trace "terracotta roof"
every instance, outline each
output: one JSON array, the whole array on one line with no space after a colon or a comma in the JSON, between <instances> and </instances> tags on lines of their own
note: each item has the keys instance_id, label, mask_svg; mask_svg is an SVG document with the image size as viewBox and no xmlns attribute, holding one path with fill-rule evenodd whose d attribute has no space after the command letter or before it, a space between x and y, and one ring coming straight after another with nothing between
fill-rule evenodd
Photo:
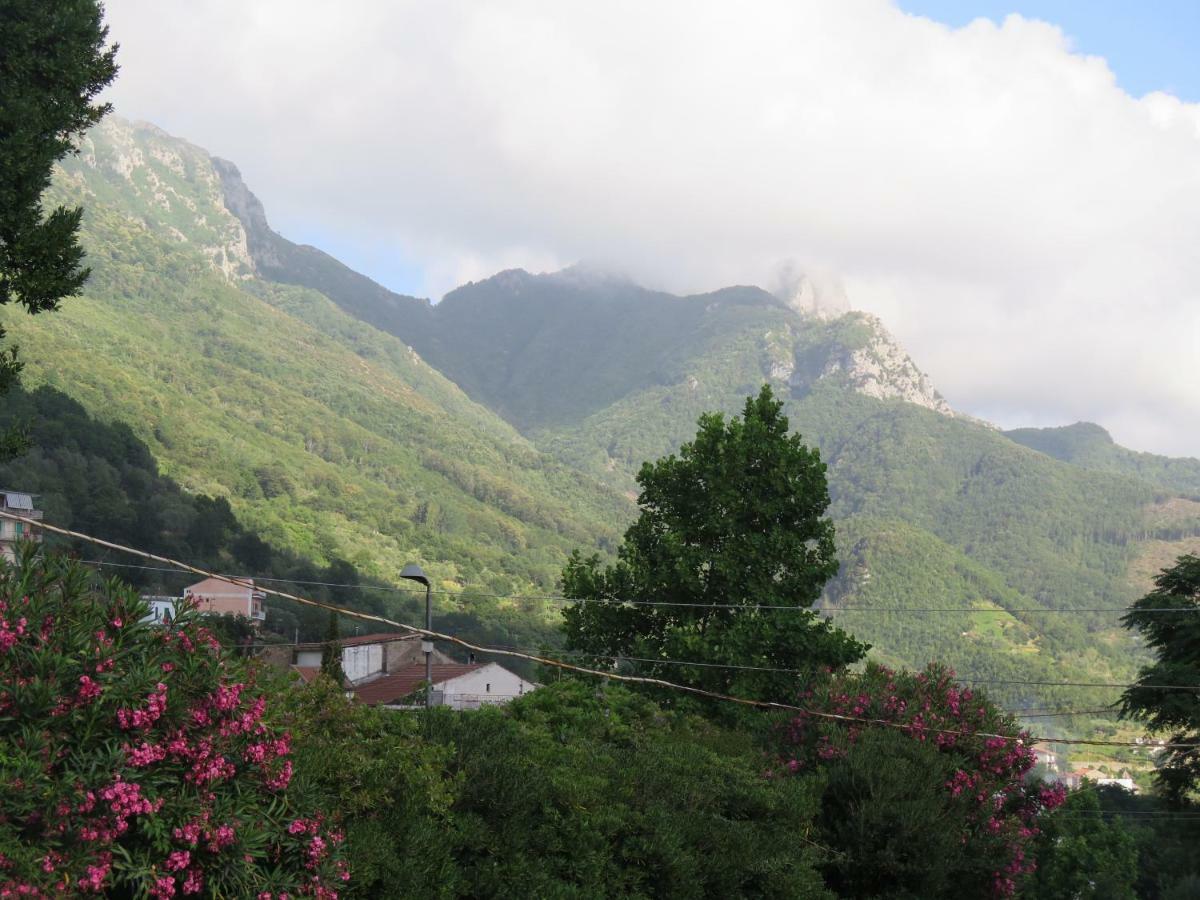
<instances>
[{"instance_id":1,"label":"terracotta roof","mask_svg":"<svg viewBox=\"0 0 1200 900\"><path fill-rule=\"evenodd\" d=\"M341 647L365 645L377 643L388 643L398 641L419 639L419 635L407 632L386 633L362 635L337 639ZM297 650L308 650L321 649L325 642L305 642L294 645Z\"/></svg>"},{"instance_id":2,"label":"terracotta roof","mask_svg":"<svg viewBox=\"0 0 1200 900\"><path fill-rule=\"evenodd\" d=\"M311 683L320 673L320 667L298 666L294 665L290 667L293 672L297 673L302 680L306 683Z\"/></svg>"},{"instance_id":3,"label":"terracotta roof","mask_svg":"<svg viewBox=\"0 0 1200 900\"><path fill-rule=\"evenodd\" d=\"M394 703L414 693L425 679L425 666L421 664L409 666L351 689L358 700L369 705L389 704ZM483 667L482 664L439 664L432 667L433 681L435 686L444 682L464 675Z\"/></svg>"}]
</instances>

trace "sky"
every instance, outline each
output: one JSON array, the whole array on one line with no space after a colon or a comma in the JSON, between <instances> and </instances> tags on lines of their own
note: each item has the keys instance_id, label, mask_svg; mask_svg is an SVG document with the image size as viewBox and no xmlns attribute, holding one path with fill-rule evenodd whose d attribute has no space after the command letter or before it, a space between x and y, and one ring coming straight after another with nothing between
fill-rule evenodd
<instances>
[{"instance_id":1,"label":"sky","mask_svg":"<svg viewBox=\"0 0 1200 900\"><path fill-rule=\"evenodd\" d=\"M108 0L106 8L123 69L109 96L120 115L149 121L237 163L275 228L293 240L317 245L397 291L438 298L456 285L513 267L545 272L580 261L617 270L654 287L690 293L736 283L770 285L789 264L840 278L853 307L879 314L954 407L1008 427L1096 421L1133 449L1200 457L1200 71L1189 56L1200 37L1200 3L759 0L752 4L683 0L586 2L510 0L504 4L365 0Z\"/></svg>"}]
</instances>

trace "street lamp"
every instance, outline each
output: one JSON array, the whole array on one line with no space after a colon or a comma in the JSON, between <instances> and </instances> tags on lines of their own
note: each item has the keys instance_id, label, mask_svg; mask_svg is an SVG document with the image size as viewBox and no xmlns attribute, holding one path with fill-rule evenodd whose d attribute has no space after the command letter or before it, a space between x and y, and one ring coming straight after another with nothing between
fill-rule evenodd
<instances>
[{"instance_id":1,"label":"street lamp","mask_svg":"<svg viewBox=\"0 0 1200 900\"><path fill-rule=\"evenodd\" d=\"M426 632L432 632L431 591L431 583L419 565L415 564L409 564L404 567L400 574L400 578L418 582L424 584L426 589ZM422 649L425 655L426 665L426 679L427 683L426 702L427 708L431 708L433 687L432 676L432 661L433 641L427 634L422 641Z\"/></svg>"}]
</instances>

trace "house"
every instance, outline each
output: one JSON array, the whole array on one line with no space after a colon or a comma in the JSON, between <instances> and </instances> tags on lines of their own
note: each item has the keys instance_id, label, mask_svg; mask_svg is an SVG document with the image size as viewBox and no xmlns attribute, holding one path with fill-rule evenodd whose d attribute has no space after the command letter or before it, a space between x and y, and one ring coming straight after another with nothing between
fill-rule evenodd
<instances>
[{"instance_id":1,"label":"house","mask_svg":"<svg viewBox=\"0 0 1200 900\"><path fill-rule=\"evenodd\" d=\"M503 704L535 689L537 685L523 679L496 663L442 664L432 666L433 690L433 704L460 710L477 709L482 706ZM351 688L351 694L358 701L369 705L393 708L410 708L424 704L425 665L419 664L405 667Z\"/></svg>"},{"instance_id":2,"label":"house","mask_svg":"<svg viewBox=\"0 0 1200 900\"><path fill-rule=\"evenodd\" d=\"M1047 773L1056 774L1060 772L1062 768L1062 761L1060 755L1045 744L1034 744L1033 749L1035 756L1036 763L1044 767Z\"/></svg>"},{"instance_id":3,"label":"house","mask_svg":"<svg viewBox=\"0 0 1200 900\"><path fill-rule=\"evenodd\" d=\"M1070 772L1050 777L1046 779L1052 781L1056 780L1062 784L1069 790L1075 790L1081 787L1083 780L1083 776L1075 772Z\"/></svg>"},{"instance_id":4,"label":"house","mask_svg":"<svg viewBox=\"0 0 1200 900\"><path fill-rule=\"evenodd\" d=\"M182 598L193 602L199 612L214 614L228 614L248 617L254 625L260 624L266 617L264 602L266 594L254 588L252 579L238 579L247 582L246 586L235 585L217 578L207 578L184 589Z\"/></svg>"},{"instance_id":5,"label":"house","mask_svg":"<svg viewBox=\"0 0 1200 900\"><path fill-rule=\"evenodd\" d=\"M42 536L39 530L25 522L19 522L9 519L0 519L0 552L7 561L11 562L15 561L15 549L17 542L26 540L41 541ZM29 519L38 520L43 519L43 511L34 507L34 494L10 491L0 491L0 510Z\"/></svg>"},{"instance_id":6,"label":"house","mask_svg":"<svg viewBox=\"0 0 1200 900\"><path fill-rule=\"evenodd\" d=\"M353 686L417 664L424 666L424 657L420 635L409 632L394 632L342 638L338 640L341 650L341 666L348 685ZM312 642L293 645L290 665L297 670L320 668L325 643ZM432 658L435 664L450 664L454 660L435 648Z\"/></svg>"},{"instance_id":7,"label":"house","mask_svg":"<svg viewBox=\"0 0 1200 900\"><path fill-rule=\"evenodd\" d=\"M150 611L141 621L152 624L168 625L175 620L177 598L168 596L148 596L144 595L140 598L149 605Z\"/></svg>"},{"instance_id":8,"label":"house","mask_svg":"<svg viewBox=\"0 0 1200 900\"><path fill-rule=\"evenodd\" d=\"M1096 783L1101 786L1110 785L1118 786L1133 794L1138 794L1140 791L1133 779L1128 777L1128 773L1122 773L1124 777L1116 778L1104 778L1098 779Z\"/></svg>"}]
</instances>

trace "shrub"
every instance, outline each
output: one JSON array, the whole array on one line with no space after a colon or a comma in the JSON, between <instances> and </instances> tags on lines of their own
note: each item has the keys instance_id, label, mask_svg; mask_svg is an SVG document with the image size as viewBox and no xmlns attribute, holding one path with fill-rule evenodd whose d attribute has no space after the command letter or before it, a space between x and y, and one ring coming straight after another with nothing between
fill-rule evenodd
<instances>
[{"instance_id":1,"label":"shrub","mask_svg":"<svg viewBox=\"0 0 1200 900\"><path fill-rule=\"evenodd\" d=\"M1027 778L1035 762L1030 736L980 693L954 683L951 671L933 663L922 673L896 672L873 663L860 675L833 675L804 696L809 709L881 723L838 722L802 713L781 730L783 745L781 770L794 773L822 771L827 779L819 818L824 839L844 852L824 868L828 883L841 897L875 896L885 884L897 896L1010 896L1033 865L1026 857L1041 814L1062 804L1065 794L1061 785L1049 786Z\"/></svg>"},{"instance_id":2,"label":"shrub","mask_svg":"<svg viewBox=\"0 0 1200 900\"><path fill-rule=\"evenodd\" d=\"M426 740L427 718L367 706L347 698L339 683L323 675L307 685L294 684L279 694L279 713L293 731L294 788L324 799L324 805L331 810L330 824L345 832L343 851L354 875L350 895L369 898L395 896L433 898L469 896L468 888L461 884L454 857L457 847L456 826L450 811L459 784L449 771L454 748ZM464 715L447 710L452 717Z\"/></svg>"},{"instance_id":3,"label":"shrub","mask_svg":"<svg viewBox=\"0 0 1200 900\"><path fill-rule=\"evenodd\" d=\"M60 557L35 555L29 547L16 566L0 568L0 896L94 892L160 898L192 894L268 898L297 895L334 898L347 873L340 849L341 836L325 827L322 814L298 808L288 789L292 773L290 735L271 726L264 697L245 668L225 652L189 609L167 628L141 622L148 609L130 589L115 581L97 585L80 565Z\"/></svg>"}]
</instances>

